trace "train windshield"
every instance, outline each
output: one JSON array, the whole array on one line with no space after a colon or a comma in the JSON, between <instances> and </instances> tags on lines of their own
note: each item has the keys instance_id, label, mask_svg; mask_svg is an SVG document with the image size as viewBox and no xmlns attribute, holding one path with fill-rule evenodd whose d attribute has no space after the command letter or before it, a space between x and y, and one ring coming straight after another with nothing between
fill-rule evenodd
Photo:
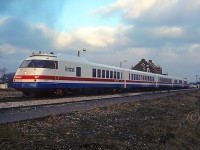
<instances>
[{"instance_id":1,"label":"train windshield","mask_svg":"<svg viewBox=\"0 0 200 150\"><path fill-rule=\"evenodd\" d=\"M22 64L21 64L19 68L46 68L51 69L55 69L59 68L57 66L57 61L43 60L24 60Z\"/></svg>"}]
</instances>

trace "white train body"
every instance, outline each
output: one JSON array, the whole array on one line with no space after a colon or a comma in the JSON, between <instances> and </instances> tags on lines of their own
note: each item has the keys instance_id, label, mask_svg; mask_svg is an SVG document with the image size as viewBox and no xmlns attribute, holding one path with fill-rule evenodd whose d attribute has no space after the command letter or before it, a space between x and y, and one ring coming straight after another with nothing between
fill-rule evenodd
<instances>
[{"instance_id":1,"label":"white train body","mask_svg":"<svg viewBox=\"0 0 200 150\"><path fill-rule=\"evenodd\" d=\"M61 90L91 88L91 89L102 88L116 88L120 89L129 88L181 88L188 87L188 83L187 80L174 77L133 70L116 67L111 66L92 63L80 57L76 57L67 55L58 55L42 53L34 54L25 60L19 68L16 73L13 80L13 87L27 94L34 91L44 91Z\"/></svg>"}]
</instances>

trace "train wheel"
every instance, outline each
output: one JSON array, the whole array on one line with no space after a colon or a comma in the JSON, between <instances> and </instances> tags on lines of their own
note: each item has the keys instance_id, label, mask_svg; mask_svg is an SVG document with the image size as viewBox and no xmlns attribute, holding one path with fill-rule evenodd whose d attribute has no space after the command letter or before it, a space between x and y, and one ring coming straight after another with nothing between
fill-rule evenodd
<instances>
[{"instance_id":1,"label":"train wheel","mask_svg":"<svg viewBox=\"0 0 200 150\"><path fill-rule=\"evenodd\" d=\"M24 97L29 96L30 96L30 92L23 92L23 95L21 96L26 96Z\"/></svg>"},{"instance_id":2,"label":"train wheel","mask_svg":"<svg viewBox=\"0 0 200 150\"><path fill-rule=\"evenodd\" d=\"M23 92L23 96L28 97L37 97L39 95L35 92Z\"/></svg>"},{"instance_id":3,"label":"train wheel","mask_svg":"<svg viewBox=\"0 0 200 150\"><path fill-rule=\"evenodd\" d=\"M61 89L57 89L56 91L56 95L60 96L64 95L64 91Z\"/></svg>"}]
</instances>

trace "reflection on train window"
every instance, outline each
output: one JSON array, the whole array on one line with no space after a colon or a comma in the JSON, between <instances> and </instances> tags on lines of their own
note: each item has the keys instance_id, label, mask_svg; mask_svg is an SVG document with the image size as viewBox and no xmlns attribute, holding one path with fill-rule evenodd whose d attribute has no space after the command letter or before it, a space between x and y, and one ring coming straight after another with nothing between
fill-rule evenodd
<instances>
[{"instance_id":1,"label":"reflection on train window","mask_svg":"<svg viewBox=\"0 0 200 150\"><path fill-rule=\"evenodd\" d=\"M101 69L98 69L97 72L97 77L100 78L101 78Z\"/></svg>"},{"instance_id":2,"label":"reflection on train window","mask_svg":"<svg viewBox=\"0 0 200 150\"><path fill-rule=\"evenodd\" d=\"M139 75L135 74L135 80L138 80L138 76Z\"/></svg>"},{"instance_id":3,"label":"reflection on train window","mask_svg":"<svg viewBox=\"0 0 200 150\"><path fill-rule=\"evenodd\" d=\"M76 67L76 76L80 77L81 75L81 67Z\"/></svg>"},{"instance_id":4,"label":"reflection on train window","mask_svg":"<svg viewBox=\"0 0 200 150\"><path fill-rule=\"evenodd\" d=\"M110 71L110 77L112 80L113 76L113 71Z\"/></svg>"},{"instance_id":5,"label":"reflection on train window","mask_svg":"<svg viewBox=\"0 0 200 150\"><path fill-rule=\"evenodd\" d=\"M116 79L116 71L114 71L114 79Z\"/></svg>"},{"instance_id":6,"label":"reflection on train window","mask_svg":"<svg viewBox=\"0 0 200 150\"><path fill-rule=\"evenodd\" d=\"M58 63L57 61L43 60L27 60L23 61L23 62L20 66L20 68L43 68L54 69L58 69Z\"/></svg>"},{"instance_id":7,"label":"reflection on train window","mask_svg":"<svg viewBox=\"0 0 200 150\"><path fill-rule=\"evenodd\" d=\"M117 79L120 79L120 72L117 72Z\"/></svg>"},{"instance_id":8,"label":"reflection on train window","mask_svg":"<svg viewBox=\"0 0 200 150\"><path fill-rule=\"evenodd\" d=\"M93 77L96 77L96 69L93 69L92 74Z\"/></svg>"},{"instance_id":9,"label":"reflection on train window","mask_svg":"<svg viewBox=\"0 0 200 150\"><path fill-rule=\"evenodd\" d=\"M172 81L172 79L168 78L160 77L160 82L171 83Z\"/></svg>"},{"instance_id":10,"label":"reflection on train window","mask_svg":"<svg viewBox=\"0 0 200 150\"><path fill-rule=\"evenodd\" d=\"M109 70L106 70L106 78L109 78Z\"/></svg>"},{"instance_id":11,"label":"reflection on train window","mask_svg":"<svg viewBox=\"0 0 200 150\"><path fill-rule=\"evenodd\" d=\"M105 78L105 70L102 70L102 78Z\"/></svg>"}]
</instances>

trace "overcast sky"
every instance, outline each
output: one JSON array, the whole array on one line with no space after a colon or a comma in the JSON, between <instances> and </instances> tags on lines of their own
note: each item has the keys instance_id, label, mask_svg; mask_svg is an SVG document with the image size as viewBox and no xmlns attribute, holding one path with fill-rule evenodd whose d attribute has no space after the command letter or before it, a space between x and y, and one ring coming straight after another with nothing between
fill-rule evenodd
<instances>
[{"instance_id":1,"label":"overcast sky","mask_svg":"<svg viewBox=\"0 0 200 150\"><path fill-rule=\"evenodd\" d=\"M1 0L0 7L0 69L6 67L9 72L15 72L22 61L33 53L40 50L44 52L65 53L65 54L76 55L78 50L85 48L87 51L81 53L81 57L85 57L90 61L103 64L119 66L120 61L127 60L127 62L123 63L123 67L129 68L137 63L143 58L147 60L151 60L163 68L163 73L168 73L169 75L187 78L191 81L196 81L195 75L200 75L200 0Z\"/></svg>"}]
</instances>

